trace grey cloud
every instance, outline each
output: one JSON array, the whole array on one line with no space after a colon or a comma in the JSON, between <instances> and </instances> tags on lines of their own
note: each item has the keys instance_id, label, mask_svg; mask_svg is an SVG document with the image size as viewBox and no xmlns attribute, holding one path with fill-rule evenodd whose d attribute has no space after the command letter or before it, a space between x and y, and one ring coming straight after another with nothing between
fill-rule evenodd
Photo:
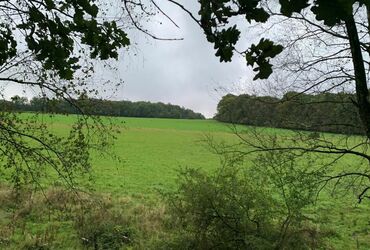
<instances>
[{"instance_id":1,"label":"grey cloud","mask_svg":"<svg viewBox=\"0 0 370 250\"><path fill-rule=\"evenodd\" d=\"M143 35L136 34L139 52L137 56L128 60L123 60L120 64L120 75L125 80L125 84L116 94L116 99L142 100L169 102L189 108L202 113L208 117L212 117L216 110L217 101L213 92L218 85L227 85L239 81L242 76L246 74L246 67L242 58L236 57L232 63L220 63L214 55L214 51L212 45L208 43L199 27L182 11L173 7L165 6L167 11L180 27L179 29L164 20L154 20L148 27L151 32L162 37L183 37L184 41L152 41L142 37ZM163 25L157 24L163 21Z\"/></svg>"},{"instance_id":2,"label":"grey cloud","mask_svg":"<svg viewBox=\"0 0 370 250\"><path fill-rule=\"evenodd\" d=\"M213 90L221 86L228 90L234 84L240 84L243 78L248 80L250 73L241 57L236 57L232 63L220 63L211 44L207 42L201 30L185 12L174 6L169 4L160 6L176 21L180 28L176 27L163 17L157 16L145 27L151 32L161 37L183 37L184 41L156 41L137 31L130 31L131 41L136 45L124 52L118 64L118 72L112 72L98 65L96 76L93 77L92 82L101 89L107 88L98 84L106 79L114 81L121 77L125 82L112 97L110 90L104 97L119 100L146 101L170 103L186 107L203 114L207 117L212 117L216 111L217 103L221 96ZM9 84L4 86L6 98L16 94L24 95L30 98L38 94L37 89L25 89ZM192 1L193 5L187 6L193 10L197 10L196 1Z\"/></svg>"}]
</instances>

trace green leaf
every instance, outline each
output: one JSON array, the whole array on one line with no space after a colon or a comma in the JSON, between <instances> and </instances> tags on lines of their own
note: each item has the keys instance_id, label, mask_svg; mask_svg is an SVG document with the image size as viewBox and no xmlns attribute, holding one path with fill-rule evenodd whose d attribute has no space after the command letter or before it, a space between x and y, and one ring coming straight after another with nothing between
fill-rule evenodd
<instances>
[{"instance_id":1,"label":"green leaf","mask_svg":"<svg viewBox=\"0 0 370 250\"><path fill-rule=\"evenodd\" d=\"M41 20L45 19L45 17L43 13L39 11L36 7L31 7L29 10L29 20L33 22L38 22L43 21Z\"/></svg>"},{"instance_id":2,"label":"green leaf","mask_svg":"<svg viewBox=\"0 0 370 250\"><path fill-rule=\"evenodd\" d=\"M307 8L309 5L308 0L279 0L281 7L281 13L286 16L290 17L294 12L299 13L305 8Z\"/></svg>"},{"instance_id":3,"label":"green leaf","mask_svg":"<svg viewBox=\"0 0 370 250\"><path fill-rule=\"evenodd\" d=\"M315 0L314 5L311 9L312 12L316 15L316 19L319 21L324 21L324 24L329 26L333 26L339 24L343 21L345 20L348 15L352 15L352 7L355 2L357 2L357 0Z\"/></svg>"},{"instance_id":4,"label":"green leaf","mask_svg":"<svg viewBox=\"0 0 370 250\"><path fill-rule=\"evenodd\" d=\"M56 7L55 6L54 0L45 0L45 4L48 10L51 10Z\"/></svg>"},{"instance_id":5,"label":"green leaf","mask_svg":"<svg viewBox=\"0 0 370 250\"><path fill-rule=\"evenodd\" d=\"M267 39L261 39L259 43L256 45L253 44L249 50L245 55L247 65L254 67L256 65L258 66L253 70L257 73L253 80L260 79L267 79L272 73L272 66L269 61L283 51L283 47L280 45L276 45L271 41Z\"/></svg>"}]
</instances>

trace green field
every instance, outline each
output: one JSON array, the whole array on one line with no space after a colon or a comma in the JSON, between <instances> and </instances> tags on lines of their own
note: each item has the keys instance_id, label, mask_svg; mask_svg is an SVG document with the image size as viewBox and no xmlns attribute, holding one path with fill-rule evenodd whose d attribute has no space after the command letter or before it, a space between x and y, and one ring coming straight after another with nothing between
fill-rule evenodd
<instances>
[{"instance_id":1,"label":"green field","mask_svg":"<svg viewBox=\"0 0 370 250\"><path fill-rule=\"evenodd\" d=\"M212 120L191 120L131 118L112 118L114 123L118 126L120 131L112 149L121 161L108 157L102 157L93 153L92 158L94 181L94 186L97 191L118 194L139 194L152 195L161 189L170 190L174 188L178 171L182 168L186 167L199 168L207 170L211 170L215 168L219 165L219 158L216 154L211 153L205 141L207 135L211 134L218 139L230 142L237 140L231 132L229 125L220 123ZM62 133L74 122L74 116L57 116L52 118L47 117L50 121L53 130Z\"/></svg>"},{"instance_id":2,"label":"green field","mask_svg":"<svg viewBox=\"0 0 370 250\"><path fill-rule=\"evenodd\" d=\"M220 163L219 155L211 153L204 138L211 135L218 141L224 141L230 143L237 142L237 138L231 131L229 126L212 120L185 120L163 119L127 118L112 118L120 132L112 150L122 161L107 157L102 157L96 153L92 154L93 172L93 187L97 193L104 193L120 199L128 198L138 203L152 199L156 200L159 196L159 191L170 191L176 187L176 181L179 169L186 167L199 168L207 171L211 171L218 167ZM321 196L320 203L313 209L313 213L318 213L322 218L324 226L334 228L339 235L332 241L336 249L353 249L357 246L361 246L361 249L370 249L370 235L368 231L370 220L370 210L368 204L359 206L351 195L340 198L332 198L326 193ZM57 133L63 134L75 120L75 116L55 116L44 118ZM281 135L289 135L289 131L266 128L260 130L266 133L277 133ZM7 214L3 212L0 215L0 222L4 223ZM336 140L340 140L340 135L327 135ZM41 227L35 226L32 222L30 228ZM68 234L64 237L69 238Z\"/></svg>"},{"instance_id":3,"label":"green field","mask_svg":"<svg viewBox=\"0 0 370 250\"><path fill-rule=\"evenodd\" d=\"M96 167L96 171L100 172L96 179L96 184L98 188L104 191L133 194L137 193L148 194L156 193L156 189L168 189L174 187L178 169L184 167L192 167L212 170L218 165L219 161L217 156L209 152L204 142L205 134L212 132L215 136L229 140L232 140L232 136L224 125L211 121L172 120L162 119L147 119L125 118L125 123L115 147L115 153L123 159L122 164L118 164L108 159L94 159L93 162Z\"/></svg>"}]
</instances>

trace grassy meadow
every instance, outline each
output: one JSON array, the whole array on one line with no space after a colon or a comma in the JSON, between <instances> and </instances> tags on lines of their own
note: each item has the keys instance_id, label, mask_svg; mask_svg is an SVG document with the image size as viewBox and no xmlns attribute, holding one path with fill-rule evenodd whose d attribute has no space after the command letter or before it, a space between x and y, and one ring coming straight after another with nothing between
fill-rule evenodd
<instances>
[{"instance_id":1,"label":"grassy meadow","mask_svg":"<svg viewBox=\"0 0 370 250\"><path fill-rule=\"evenodd\" d=\"M158 190L170 190L175 187L178 171L182 168L186 167L199 168L211 171L219 165L219 157L211 152L207 146L206 137L210 134L220 140L231 142L236 140L228 125L211 120L186 120L151 118L112 118L119 129L119 133L112 149L119 158L103 157L99 154L93 152L92 156L94 184L96 191L120 195L124 194L135 195L156 195ZM44 117L50 120L50 124L53 130L62 134L74 121L74 116L57 116L52 118Z\"/></svg>"},{"instance_id":2,"label":"grassy meadow","mask_svg":"<svg viewBox=\"0 0 370 250\"><path fill-rule=\"evenodd\" d=\"M158 229L160 217L164 216L165 210L160 202L160 191L170 191L175 189L178 171L185 167L198 168L208 171L214 170L220 163L219 157L211 152L205 141L207 136L211 136L217 140L230 143L237 142L237 138L231 131L228 125L211 120L188 120L136 118L112 118L120 132L112 150L119 157L120 161L107 157L102 157L96 153L92 154L93 172L93 180L91 185L96 192L103 195L111 203L110 207L119 206L123 214L128 214L129 220L140 227L143 233L140 237L145 238ZM370 249L370 206L366 203L359 205L353 195L333 198L326 193L322 193L319 204L310 212L321 219L323 227L333 228L337 234L332 240L333 249ZM19 249L18 241L28 242L32 245L48 241L61 242L52 248L80 248L78 237L71 233L72 223L69 218L64 218L61 214L55 213L45 219L46 212L42 215L33 210L28 212L21 224L23 229L16 228L16 233L11 236L6 233L6 226L14 215L10 213L11 202L6 202L5 195L7 190L0 192L0 201L3 205L0 209L0 224L3 228L0 232L0 249L3 242L8 248ZM50 125L54 131L63 135L74 121L75 116L58 116L50 117L43 117ZM265 128L264 133L277 133L283 135L289 134L290 131ZM57 234L56 238L50 237L47 233L51 227ZM154 208L146 207L150 200L155 203ZM135 248L142 249L147 247L139 242ZM340 135L329 135L335 140L340 140ZM156 232L153 237L165 237ZM50 196L56 198L52 190Z\"/></svg>"}]
</instances>

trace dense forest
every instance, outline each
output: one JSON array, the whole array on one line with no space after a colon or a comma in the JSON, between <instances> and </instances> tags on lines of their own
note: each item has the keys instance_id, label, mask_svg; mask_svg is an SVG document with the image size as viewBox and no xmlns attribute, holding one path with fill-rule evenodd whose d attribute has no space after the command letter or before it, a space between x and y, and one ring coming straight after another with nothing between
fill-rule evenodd
<instances>
[{"instance_id":1,"label":"dense forest","mask_svg":"<svg viewBox=\"0 0 370 250\"><path fill-rule=\"evenodd\" d=\"M339 133L352 134L360 134L364 131L360 124L361 124L354 101L355 97L351 94L345 93L323 93L315 95L292 92L288 92L281 98L266 96L255 96L244 94L238 96L230 94L225 95L218 104L217 113L214 118L219 121L232 123L283 128Z\"/></svg>"},{"instance_id":2,"label":"dense forest","mask_svg":"<svg viewBox=\"0 0 370 250\"><path fill-rule=\"evenodd\" d=\"M154 103L141 101L137 102L126 101L116 101L96 99L86 98L74 100L39 98L35 97L28 101L28 99L24 97L14 96L11 101L1 100L1 107L19 111L34 112L38 111L39 112L63 114L79 114L83 112L93 115L110 116L137 117L165 118L188 119L205 119L205 117L201 114L177 105L168 104L160 103L162 102Z\"/></svg>"}]
</instances>

